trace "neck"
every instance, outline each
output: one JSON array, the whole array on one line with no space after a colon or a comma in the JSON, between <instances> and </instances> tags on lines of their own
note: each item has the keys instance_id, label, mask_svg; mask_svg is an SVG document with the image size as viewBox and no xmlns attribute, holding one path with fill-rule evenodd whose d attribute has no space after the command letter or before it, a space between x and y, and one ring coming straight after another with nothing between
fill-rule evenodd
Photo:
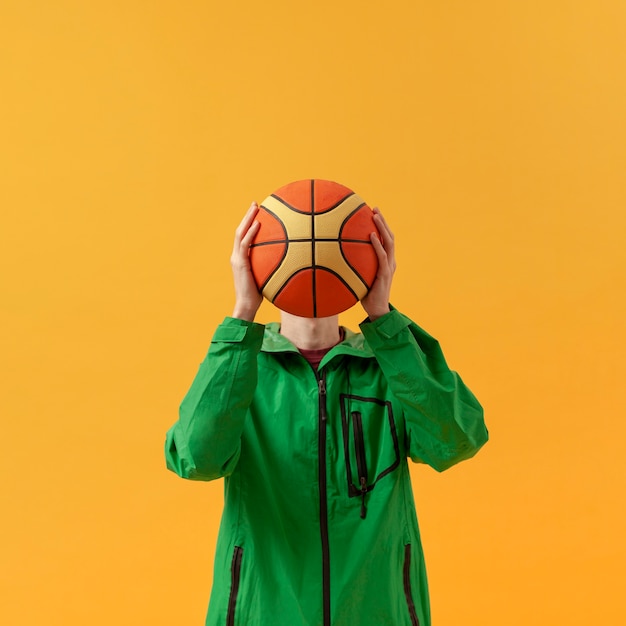
<instances>
[{"instance_id":1,"label":"neck","mask_svg":"<svg viewBox=\"0 0 626 626\"><path fill-rule=\"evenodd\" d=\"M338 319L337 315L321 318L310 318L300 317L281 311L281 322L280 333L292 342L298 349L311 350L329 348L338 343L340 338Z\"/></svg>"}]
</instances>

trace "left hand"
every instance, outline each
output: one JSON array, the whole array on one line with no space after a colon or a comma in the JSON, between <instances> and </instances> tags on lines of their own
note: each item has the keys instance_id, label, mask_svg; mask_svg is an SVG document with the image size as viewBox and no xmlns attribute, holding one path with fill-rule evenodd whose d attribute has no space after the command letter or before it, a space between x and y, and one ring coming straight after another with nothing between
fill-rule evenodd
<instances>
[{"instance_id":1,"label":"left hand","mask_svg":"<svg viewBox=\"0 0 626 626\"><path fill-rule=\"evenodd\" d=\"M376 206L373 210L373 218L382 239L382 244L375 232L370 235L371 241L378 258L378 270L373 284L368 293L361 301L362 305L370 320L373 321L390 311L389 303L392 280L396 267L394 244L394 236L379 210Z\"/></svg>"}]
</instances>

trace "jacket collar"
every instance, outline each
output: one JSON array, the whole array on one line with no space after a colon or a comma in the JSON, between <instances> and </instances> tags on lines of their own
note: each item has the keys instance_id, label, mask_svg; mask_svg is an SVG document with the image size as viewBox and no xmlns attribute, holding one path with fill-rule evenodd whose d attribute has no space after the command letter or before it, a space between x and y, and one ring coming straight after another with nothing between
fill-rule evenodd
<instances>
[{"instance_id":1,"label":"jacket collar","mask_svg":"<svg viewBox=\"0 0 626 626\"><path fill-rule=\"evenodd\" d=\"M367 358L375 356L361 333L356 333L344 327L345 335L344 340L339 344L333 347L325 356L322 363L326 362L331 358L340 354ZM261 350L264 352L298 352L297 347L285 337L279 333L280 325L276 322L271 322L265 326L264 336Z\"/></svg>"}]
</instances>

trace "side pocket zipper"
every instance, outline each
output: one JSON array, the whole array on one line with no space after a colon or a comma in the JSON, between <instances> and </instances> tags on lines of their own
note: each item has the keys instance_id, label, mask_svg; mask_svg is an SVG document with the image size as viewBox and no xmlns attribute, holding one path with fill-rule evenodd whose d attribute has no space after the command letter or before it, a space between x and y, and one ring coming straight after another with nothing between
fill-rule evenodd
<instances>
[{"instance_id":1,"label":"side pocket zipper","mask_svg":"<svg viewBox=\"0 0 626 626\"><path fill-rule=\"evenodd\" d=\"M356 411L352 413L355 441L357 468L358 478L360 487L361 497L361 511L360 515L363 520L366 516L366 509L365 500L368 489L367 484L368 477L367 472L367 466L365 454L365 446L362 422L362 417L360 412Z\"/></svg>"},{"instance_id":2,"label":"side pocket zipper","mask_svg":"<svg viewBox=\"0 0 626 626\"><path fill-rule=\"evenodd\" d=\"M234 626L235 611L240 579L241 563L243 551L243 547L235 546L231 566L231 588L229 598L226 626Z\"/></svg>"},{"instance_id":3,"label":"side pocket zipper","mask_svg":"<svg viewBox=\"0 0 626 626\"><path fill-rule=\"evenodd\" d=\"M419 620L417 616L416 611L411 592L410 574L411 552L411 544L406 544L405 549L403 575L404 592L411 620L412 626L419 626Z\"/></svg>"}]
</instances>

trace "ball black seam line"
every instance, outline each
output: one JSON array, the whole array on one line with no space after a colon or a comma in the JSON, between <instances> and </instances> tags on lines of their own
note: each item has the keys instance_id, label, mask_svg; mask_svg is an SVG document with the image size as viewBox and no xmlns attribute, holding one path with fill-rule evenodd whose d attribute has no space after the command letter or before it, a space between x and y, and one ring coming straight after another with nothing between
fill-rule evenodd
<instances>
[{"instance_id":1,"label":"ball black seam line","mask_svg":"<svg viewBox=\"0 0 626 626\"><path fill-rule=\"evenodd\" d=\"M275 274L284 262L287 256L289 248L289 243L288 234L285 225L279 216L265 206L261 205L261 208L277 220L281 227L285 238L285 240L277 243L284 243L285 245L283 253L279 261L262 284L258 287L261 292L264 290L270 280ZM259 242L261 243L251 245L251 248L260 246L270 242Z\"/></svg>"},{"instance_id":2,"label":"ball black seam line","mask_svg":"<svg viewBox=\"0 0 626 626\"><path fill-rule=\"evenodd\" d=\"M350 191L347 195L337 202L334 205L323 211L316 211L316 215L322 215L326 213L328 213L336 209L344 202L356 194L354 192Z\"/></svg>"},{"instance_id":3,"label":"ball black seam line","mask_svg":"<svg viewBox=\"0 0 626 626\"><path fill-rule=\"evenodd\" d=\"M259 206L267 213L276 219L280 225L284 234L285 240L286 241L288 241L288 235L286 227L284 223L280 217L275 213L274 212L263 205ZM258 244L252 244L255 245L260 245Z\"/></svg>"},{"instance_id":4,"label":"ball black seam line","mask_svg":"<svg viewBox=\"0 0 626 626\"><path fill-rule=\"evenodd\" d=\"M304 211L293 206L287 202L282 198L279 196L275 194L271 194L271 198L272 197L277 200L286 207L291 210L297 213L299 213L305 215L309 215L311 211Z\"/></svg>"},{"instance_id":5,"label":"ball black seam line","mask_svg":"<svg viewBox=\"0 0 626 626\"><path fill-rule=\"evenodd\" d=\"M275 267L263 283L259 288L259 291L263 292L263 291L271 279L276 273L282 265L285 260L286 259L289 247L288 242L285 246L284 251L279 261Z\"/></svg>"},{"instance_id":6,"label":"ball black seam line","mask_svg":"<svg viewBox=\"0 0 626 626\"><path fill-rule=\"evenodd\" d=\"M316 270L315 241L315 180L311 179L311 252L312 268L312 291L313 313L313 317L317 318L316 278Z\"/></svg>"},{"instance_id":7,"label":"ball black seam line","mask_svg":"<svg viewBox=\"0 0 626 626\"><path fill-rule=\"evenodd\" d=\"M339 229L339 237L341 240L341 234L347 223L355 214L365 206L367 206L368 205L364 202L363 202L344 218Z\"/></svg>"},{"instance_id":8,"label":"ball black seam line","mask_svg":"<svg viewBox=\"0 0 626 626\"><path fill-rule=\"evenodd\" d=\"M256 243L250 245L251 248L269 245L296 243L307 243L313 240L310 238L293 238L291 239L269 240L267 241ZM314 242L333 243L356 243L360 244L371 245L371 241L362 239L334 238L317 238Z\"/></svg>"},{"instance_id":9,"label":"ball black seam line","mask_svg":"<svg viewBox=\"0 0 626 626\"><path fill-rule=\"evenodd\" d=\"M254 243L250 245L250 248L255 248L272 243L280 243L285 244L285 248L281 257L277 264L264 281L262 285L258 285L259 291L263 291L280 266L281 266L286 258L289 251L289 241L286 227L282 220L272 211L265 206L261 205L259 208L263 209L267 214L272 216L280 225L283 230L283 234L285 237L284 241L263 241L259 243Z\"/></svg>"},{"instance_id":10,"label":"ball black seam line","mask_svg":"<svg viewBox=\"0 0 626 626\"><path fill-rule=\"evenodd\" d=\"M348 260L340 243L339 247L342 256L344 260L360 281L361 281L368 291L371 287L371 285L368 285L361 274L357 270ZM353 210L343 221L339 230L339 237L341 242L348 242L348 239L341 239L341 234L348 221L359 211L365 206L367 206L365 202L364 202ZM367 244L372 245L370 240Z\"/></svg>"},{"instance_id":11,"label":"ball black seam line","mask_svg":"<svg viewBox=\"0 0 626 626\"><path fill-rule=\"evenodd\" d=\"M267 214L272 216L280 225L283 230L283 234L285 237L285 241L289 246L289 234L286 227L284 222L276 214L265 206L261 205L260 208L264 210ZM250 247L259 246L265 242L261 242L257 243L253 243Z\"/></svg>"},{"instance_id":12,"label":"ball black seam line","mask_svg":"<svg viewBox=\"0 0 626 626\"><path fill-rule=\"evenodd\" d=\"M317 212L313 206L311 211L318 215L324 214L336 209L339 206L348 199L355 194L352 190L346 196L342 198L338 201L332 206L322 211ZM298 208L290 204L286 200L274 193L270 196L272 197L291 210L298 213L306 215L310 214L310 211L306 211ZM265 209L264 205L260 205Z\"/></svg>"},{"instance_id":13,"label":"ball black seam line","mask_svg":"<svg viewBox=\"0 0 626 626\"><path fill-rule=\"evenodd\" d=\"M287 244L290 242L299 242L302 240L290 240L286 239L284 240L270 240L258 243L251 244L250 247L251 248L259 247L269 245Z\"/></svg>"},{"instance_id":14,"label":"ball black seam line","mask_svg":"<svg viewBox=\"0 0 626 626\"><path fill-rule=\"evenodd\" d=\"M293 278L297 275L301 273L312 269L312 267L304 267L292 273L283 284L274 296L271 301L274 305L276 300L279 296L289 284Z\"/></svg>"},{"instance_id":15,"label":"ball black seam line","mask_svg":"<svg viewBox=\"0 0 626 626\"><path fill-rule=\"evenodd\" d=\"M370 239L360 239L338 238L317 238L315 242L325 242L348 243L356 243L372 245ZM293 239L289 241L299 241L301 240Z\"/></svg>"},{"instance_id":16,"label":"ball black seam line","mask_svg":"<svg viewBox=\"0 0 626 626\"><path fill-rule=\"evenodd\" d=\"M340 280L347 289L353 296L358 303L359 299L357 295L347 282L337 272L330 268L322 265L316 265L316 269L322 270L332 274Z\"/></svg>"},{"instance_id":17,"label":"ball black seam line","mask_svg":"<svg viewBox=\"0 0 626 626\"><path fill-rule=\"evenodd\" d=\"M347 282L335 271L328 267L321 265L316 265L314 269L319 269L329 273L335 276L346 288L350 292L354 298L356 303L360 300L357 295ZM313 267L304 267L292 273L279 289L271 301L273 303L290 283L294 277L303 272L313 270Z\"/></svg>"},{"instance_id":18,"label":"ball black seam line","mask_svg":"<svg viewBox=\"0 0 626 626\"><path fill-rule=\"evenodd\" d=\"M361 281L368 291L371 287L364 279L357 269L348 261L344 252L343 247L339 244L340 251L343 258L346 263L360 281ZM373 247L370 241L369 245Z\"/></svg>"}]
</instances>

